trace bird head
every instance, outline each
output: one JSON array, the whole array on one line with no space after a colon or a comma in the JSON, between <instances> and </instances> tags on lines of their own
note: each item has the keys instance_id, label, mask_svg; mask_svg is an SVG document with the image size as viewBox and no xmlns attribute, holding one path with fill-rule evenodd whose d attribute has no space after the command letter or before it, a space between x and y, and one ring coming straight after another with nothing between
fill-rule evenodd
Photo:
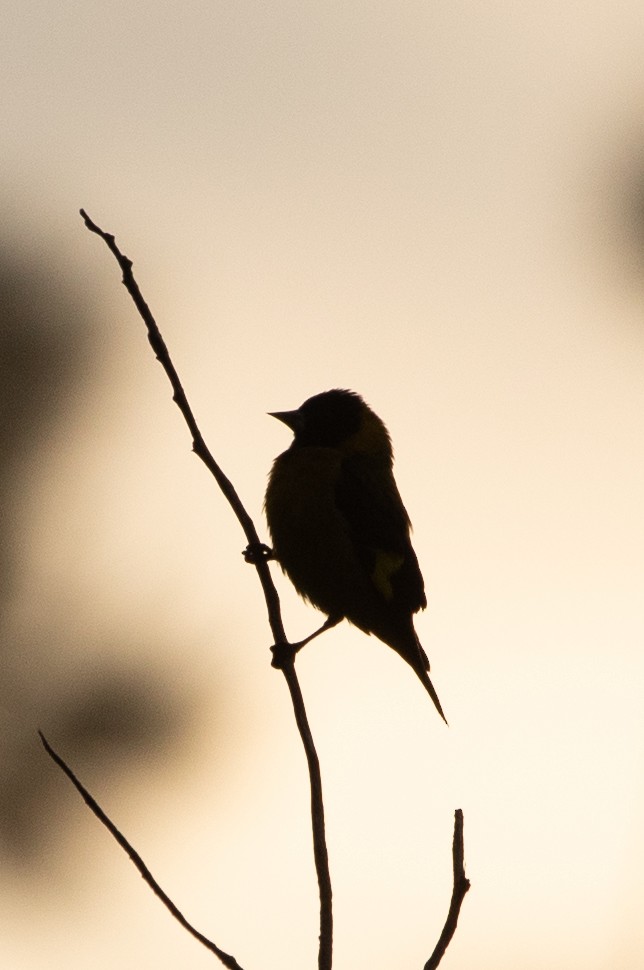
<instances>
[{"instance_id":1,"label":"bird head","mask_svg":"<svg viewBox=\"0 0 644 970\"><path fill-rule=\"evenodd\" d=\"M293 447L331 447L347 453L361 452L391 456L391 444L385 425L357 393L343 389L333 389L316 395L306 400L296 411L272 412L271 415L286 424L294 433Z\"/></svg>"}]
</instances>

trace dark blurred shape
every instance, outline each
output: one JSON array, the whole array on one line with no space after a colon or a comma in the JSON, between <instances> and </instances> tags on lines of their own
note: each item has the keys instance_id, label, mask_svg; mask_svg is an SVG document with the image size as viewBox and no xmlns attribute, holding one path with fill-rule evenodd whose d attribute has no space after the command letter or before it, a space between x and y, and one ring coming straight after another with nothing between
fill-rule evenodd
<instances>
[{"instance_id":1,"label":"dark blurred shape","mask_svg":"<svg viewBox=\"0 0 644 970\"><path fill-rule=\"evenodd\" d=\"M66 692L59 690L51 698L49 709L34 711L33 730L19 730L3 740L0 773L0 852L15 869L42 865L42 848L67 824L65 810L76 797L63 775L49 765L38 742L35 728L42 726L50 739L80 775L94 779L100 775L103 790L117 776L123 776L126 763L146 769L157 754L167 748L187 726L188 710L183 691L141 668L121 667L88 672L87 682ZM41 725L35 720L37 714L46 719Z\"/></svg>"},{"instance_id":2,"label":"dark blurred shape","mask_svg":"<svg viewBox=\"0 0 644 970\"><path fill-rule=\"evenodd\" d=\"M626 123L622 122L615 130L602 130L603 143L598 146L589 181L579 180L586 197L593 224L584 227L586 242L600 243L599 254L610 267L613 281L622 293L634 287L640 291L644 280L644 128L639 111L635 118ZM638 104L641 99L635 97L633 103Z\"/></svg>"},{"instance_id":3,"label":"dark blurred shape","mask_svg":"<svg viewBox=\"0 0 644 970\"><path fill-rule=\"evenodd\" d=\"M86 325L82 308L67 297L59 275L47 280L34 265L16 265L0 250L0 446L2 457L0 468L0 482L4 493L17 461L35 447L59 416L74 378L87 360L90 349L90 330Z\"/></svg>"},{"instance_id":4,"label":"dark blurred shape","mask_svg":"<svg viewBox=\"0 0 644 970\"><path fill-rule=\"evenodd\" d=\"M174 734L181 711L181 706L168 690L168 685L157 684L154 672L147 676L145 670L122 667L118 669L98 672L82 689L78 689L67 698L66 707L55 716L56 736L86 762L88 756L106 761L116 752L120 755L139 756L164 743ZM134 647L132 652L135 657L138 650Z\"/></svg>"},{"instance_id":5,"label":"dark blurred shape","mask_svg":"<svg viewBox=\"0 0 644 970\"><path fill-rule=\"evenodd\" d=\"M21 474L28 474L35 464L34 453L60 415L77 375L86 363L90 350L89 328L85 324L82 307L73 304L66 292L59 273L52 270L51 279L44 275L35 253L33 263L17 262L9 252L0 251L0 456L0 500L3 513L0 523L0 608L12 587L15 569L20 567L13 524L23 493Z\"/></svg>"},{"instance_id":6,"label":"dark blurred shape","mask_svg":"<svg viewBox=\"0 0 644 970\"><path fill-rule=\"evenodd\" d=\"M637 162L626 183L625 218L627 230L634 245L637 265L644 281L644 132L643 139Z\"/></svg>"},{"instance_id":7,"label":"dark blurred shape","mask_svg":"<svg viewBox=\"0 0 644 970\"><path fill-rule=\"evenodd\" d=\"M38 452L57 423L72 415L71 405L91 383L91 372L100 373L101 361L95 338L102 311L94 305L80 274L71 292L51 250L44 261L34 242L33 258L15 259L10 251L0 251L0 495L3 512L0 529L0 857L34 878L42 869L41 851L47 844L52 852L61 823L60 812L72 796L67 780L53 769L37 739L37 728L42 728L81 774L84 768L122 772L128 762L142 763L177 740L186 729L187 712L193 712L196 702L185 680L148 660L154 656L155 629L142 636L133 629L115 629L111 617L99 618L100 642L78 644L78 621L88 606L79 602L73 634L59 613L49 619L38 610L30 628L30 601L33 586L21 550L23 538L14 524L30 493L27 484L44 471ZM117 658L133 657L131 664Z\"/></svg>"}]
</instances>

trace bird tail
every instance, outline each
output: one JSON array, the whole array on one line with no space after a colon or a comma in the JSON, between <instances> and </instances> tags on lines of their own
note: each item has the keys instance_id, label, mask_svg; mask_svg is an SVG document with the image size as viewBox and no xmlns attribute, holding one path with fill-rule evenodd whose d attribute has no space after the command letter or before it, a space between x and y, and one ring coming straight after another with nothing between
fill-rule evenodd
<instances>
[{"instance_id":1,"label":"bird tail","mask_svg":"<svg viewBox=\"0 0 644 970\"><path fill-rule=\"evenodd\" d=\"M421 644L412 623L411 630L406 630L403 638L399 629L395 637L388 637L384 641L403 657L415 671L433 702L439 714L446 724L448 724L439 699L428 673L430 666L428 658Z\"/></svg>"},{"instance_id":2,"label":"bird tail","mask_svg":"<svg viewBox=\"0 0 644 970\"><path fill-rule=\"evenodd\" d=\"M421 659L421 664L415 663L411 664L432 700L439 714L446 724L448 724L439 699L428 673L430 669L429 659L420 642L415 630L413 631L418 651L418 655Z\"/></svg>"},{"instance_id":3,"label":"bird tail","mask_svg":"<svg viewBox=\"0 0 644 970\"><path fill-rule=\"evenodd\" d=\"M418 676L433 702L439 714L446 724L448 724L439 699L429 676L426 670L414 667Z\"/></svg>"}]
</instances>

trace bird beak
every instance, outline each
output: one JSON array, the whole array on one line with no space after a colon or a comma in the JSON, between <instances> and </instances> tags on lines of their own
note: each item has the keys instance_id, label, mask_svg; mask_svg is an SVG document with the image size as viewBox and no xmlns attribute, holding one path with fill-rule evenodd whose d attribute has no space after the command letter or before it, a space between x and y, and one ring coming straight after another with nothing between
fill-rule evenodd
<instances>
[{"instance_id":1,"label":"bird beak","mask_svg":"<svg viewBox=\"0 0 644 970\"><path fill-rule=\"evenodd\" d=\"M269 412L269 415L279 420L285 424L295 433L302 428L302 420L299 410L293 410L295 411L275 412Z\"/></svg>"}]
</instances>

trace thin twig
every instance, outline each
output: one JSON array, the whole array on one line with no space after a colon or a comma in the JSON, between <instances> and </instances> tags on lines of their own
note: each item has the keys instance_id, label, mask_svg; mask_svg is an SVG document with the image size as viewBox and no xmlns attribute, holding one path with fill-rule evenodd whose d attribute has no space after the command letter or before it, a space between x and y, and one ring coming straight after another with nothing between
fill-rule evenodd
<instances>
[{"instance_id":1,"label":"thin twig","mask_svg":"<svg viewBox=\"0 0 644 970\"><path fill-rule=\"evenodd\" d=\"M441 934L433 952L423 970L436 970L456 930L461 907L464 898L470 887L470 882L465 875L464 858L463 813L461 809L456 809L455 816L452 857L453 855L453 892L447 917Z\"/></svg>"},{"instance_id":2,"label":"thin twig","mask_svg":"<svg viewBox=\"0 0 644 970\"><path fill-rule=\"evenodd\" d=\"M219 948L216 944L198 930L188 921L152 875L139 854L115 825L61 757L51 746L41 731L38 731L41 741L48 755L65 773L93 813L104 825L127 854L138 870L144 880L173 916L188 932L219 958L222 963L230 970L242 970L235 958Z\"/></svg>"},{"instance_id":3,"label":"thin twig","mask_svg":"<svg viewBox=\"0 0 644 970\"><path fill-rule=\"evenodd\" d=\"M332 963L333 921L332 906L332 890L325 834L325 827L321 777L319 761L308 722L304 703L293 659L282 667L289 688L296 720L303 742L307 759L310 781L314 857L320 893L320 922L318 964L319 970L330 970Z\"/></svg>"},{"instance_id":4,"label":"thin twig","mask_svg":"<svg viewBox=\"0 0 644 970\"><path fill-rule=\"evenodd\" d=\"M211 472L238 519L251 549L258 549L261 545L256 529L232 484L215 460L204 441L161 333L133 275L132 261L121 252L116 244L114 235L104 232L81 208L80 213L88 229L102 238L117 261L122 272L122 281L145 324L149 341L172 386L173 399L181 411L192 437L193 450ZM320 930L318 964L319 970L332 970L332 893L326 841L321 779L318 756L314 745L294 664L291 660L281 667L287 683L307 761L310 781L313 843L320 902ZM251 559L257 570L265 597L270 625L275 645L288 645L281 617L279 598L265 556L257 555Z\"/></svg>"},{"instance_id":5,"label":"thin twig","mask_svg":"<svg viewBox=\"0 0 644 970\"><path fill-rule=\"evenodd\" d=\"M133 275L131 260L120 251L116 244L114 235L103 231L82 208L80 213L88 229L102 238L118 263L122 273L122 281L146 326L149 343L167 375L173 390L173 399L181 412L192 437L192 448L211 473L231 506L244 532L249 545L253 547L261 545L253 522L242 503L234 487L222 470L207 447L196 421L162 335ZM277 593L265 558L257 557L253 562L259 574L267 605L272 633L276 643L286 642Z\"/></svg>"}]
</instances>

